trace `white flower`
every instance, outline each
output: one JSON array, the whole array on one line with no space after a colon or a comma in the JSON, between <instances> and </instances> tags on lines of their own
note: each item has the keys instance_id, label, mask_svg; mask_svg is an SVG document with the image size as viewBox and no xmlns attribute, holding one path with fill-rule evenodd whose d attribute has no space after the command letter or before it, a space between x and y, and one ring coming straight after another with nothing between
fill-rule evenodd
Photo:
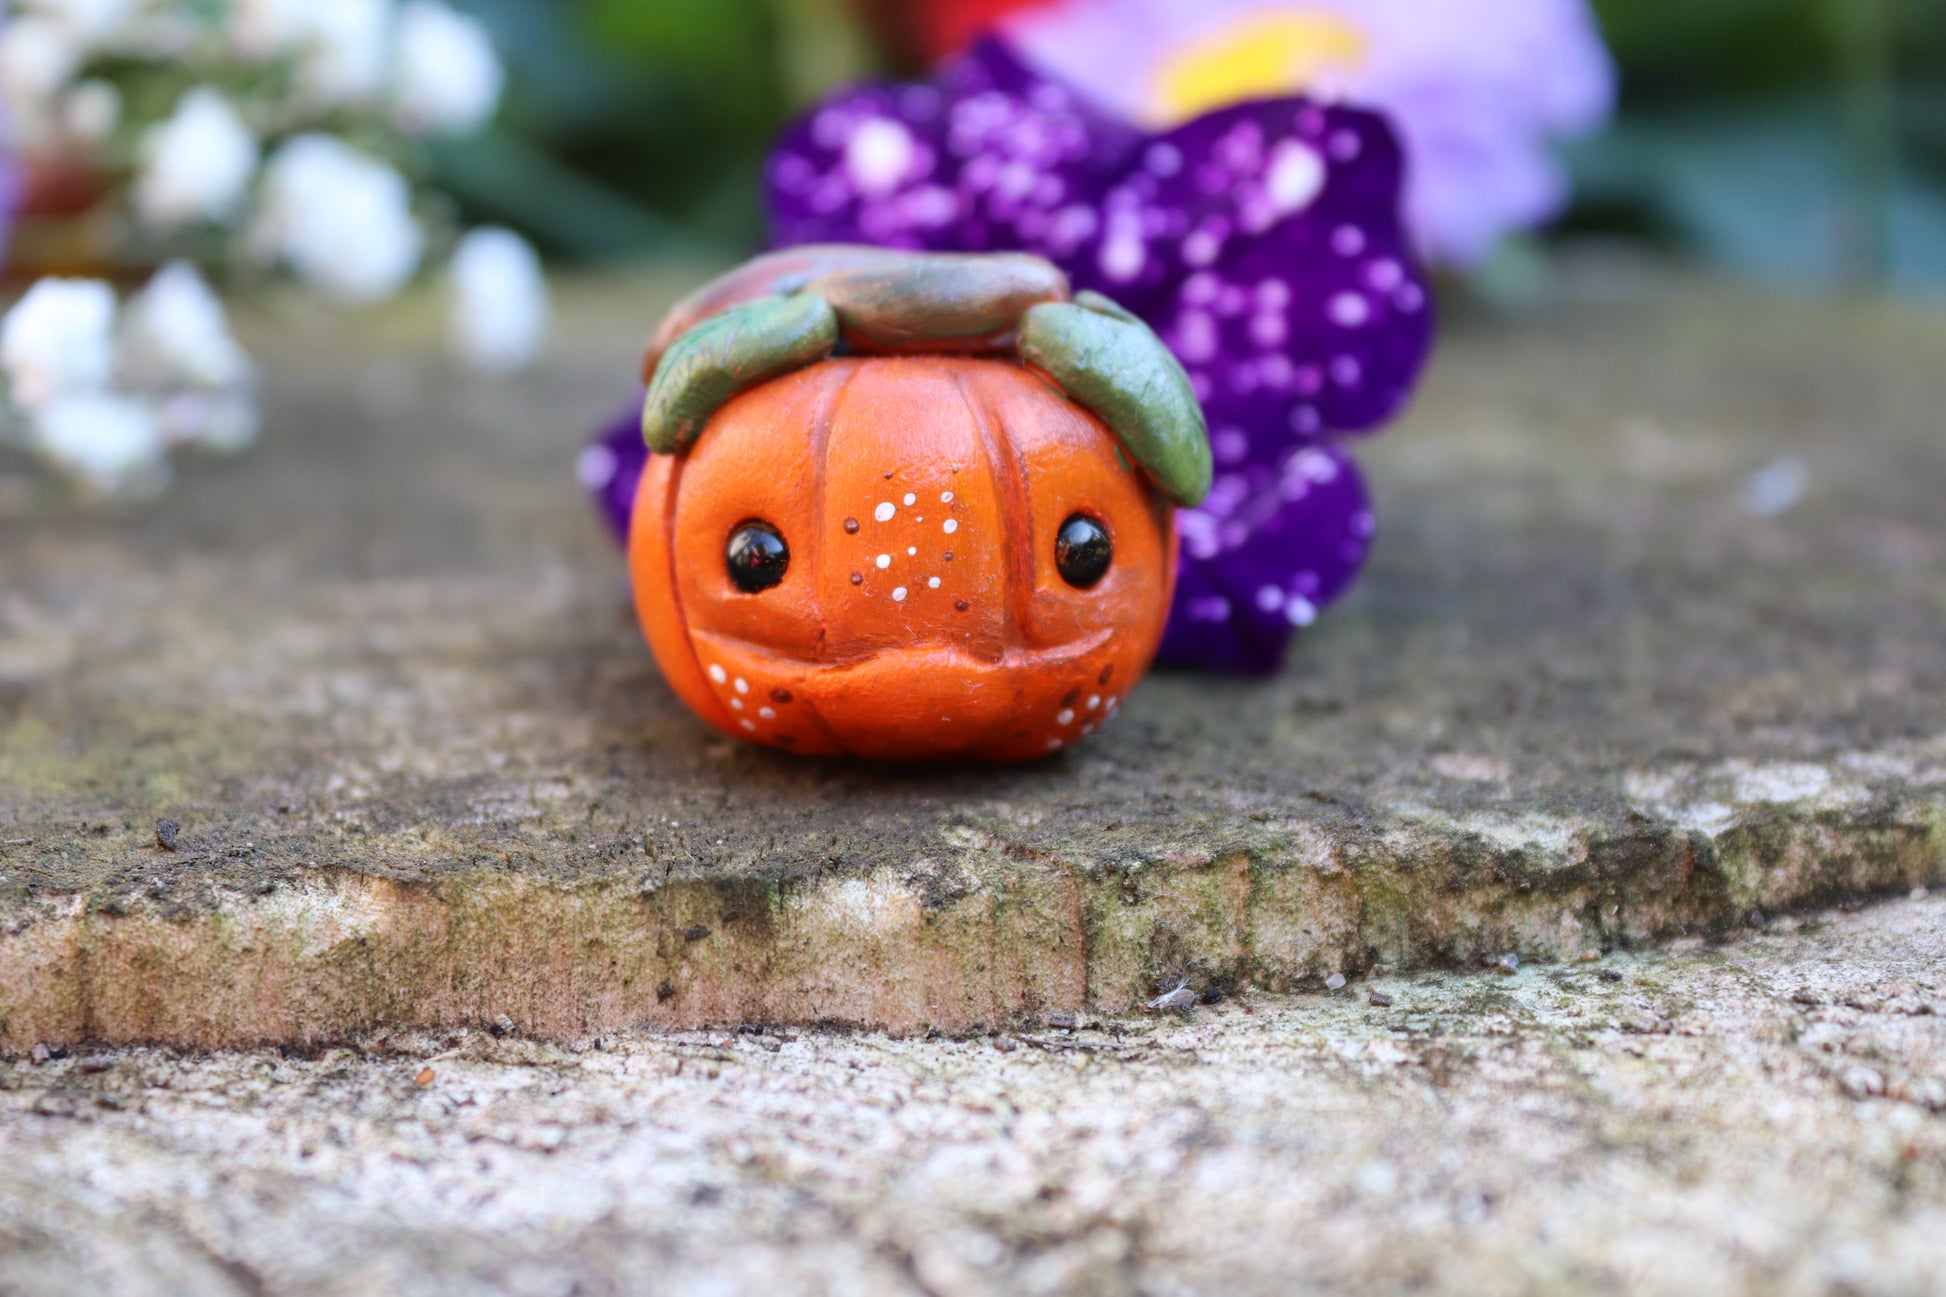
<instances>
[{"instance_id":1,"label":"white flower","mask_svg":"<svg viewBox=\"0 0 1946 1297\"><path fill-rule=\"evenodd\" d=\"M155 412L137 401L100 392L66 395L38 412L32 420L33 448L67 472L102 493L160 488L167 475L163 430Z\"/></svg>"},{"instance_id":2,"label":"white flower","mask_svg":"<svg viewBox=\"0 0 1946 1297\"><path fill-rule=\"evenodd\" d=\"M545 337L550 313L546 285L537 253L527 242L509 230L484 227L467 234L456 251L451 268L453 295L450 339L457 355L474 368L491 373L509 373L522 367L534 357Z\"/></svg>"},{"instance_id":3,"label":"white flower","mask_svg":"<svg viewBox=\"0 0 1946 1297\"><path fill-rule=\"evenodd\" d=\"M278 150L266 168L263 204L254 238L260 250L287 263L323 294L347 303L370 303L393 296L418 268L424 237L410 210L410 191L403 177L387 165L325 134L308 134L291 139Z\"/></svg>"},{"instance_id":4,"label":"white flower","mask_svg":"<svg viewBox=\"0 0 1946 1297\"><path fill-rule=\"evenodd\" d=\"M259 433L260 423L255 394L246 387L218 391L190 390L171 394L162 403L160 413L163 435L168 445L193 444L207 450L228 455L239 452L253 442Z\"/></svg>"},{"instance_id":5,"label":"white flower","mask_svg":"<svg viewBox=\"0 0 1946 1297\"><path fill-rule=\"evenodd\" d=\"M167 228L199 220L222 222L234 214L258 165L259 151L257 141L229 101L211 87L195 87L183 95L170 118L149 131L144 144L145 164L136 182L135 201L140 216L151 225Z\"/></svg>"},{"instance_id":6,"label":"white flower","mask_svg":"<svg viewBox=\"0 0 1946 1297\"><path fill-rule=\"evenodd\" d=\"M9 379L12 403L21 410L33 413L68 395L96 392L107 384L113 367L112 338L116 308L113 290L101 281L46 278L35 283L0 323L0 364Z\"/></svg>"},{"instance_id":7,"label":"white flower","mask_svg":"<svg viewBox=\"0 0 1946 1297\"><path fill-rule=\"evenodd\" d=\"M477 128L492 115L498 104L505 77L485 26L436 0L408 0L399 18L394 110L395 122L408 133L461 132Z\"/></svg>"},{"instance_id":8,"label":"white flower","mask_svg":"<svg viewBox=\"0 0 1946 1297\"><path fill-rule=\"evenodd\" d=\"M304 0L309 16L308 51L301 67L306 88L325 103L363 103L375 99L383 89L387 70L389 45L394 17L390 0Z\"/></svg>"},{"instance_id":9,"label":"white flower","mask_svg":"<svg viewBox=\"0 0 1946 1297\"><path fill-rule=\"evenodd\" d=\"M58 24L84 42L98 43L114 34L119 27L142 6L145 0L18 0L22 9Z\"/></svg>"},{"instance_id":10,"label":"white flower","mask_svg":"<svg viewBox=\"0 0 1946 1297\"><path fill-rule=\"evenodd\" d=\"M296 60L300 87L310 100L327 106L367 103L377 98L384 88L395 18L392 0L237 0L229 31L232 48L243 57L256 61L289 56Z\"/></svg>"},{"instance_id":11,"label":"white flower","mask_svg":"<svg viewBox=\"0 0 1946 1297\"><path fill-rule=\"evenodd\" d=\"M130 302L121 338L122 370L132 382L163 387L231 388L247 385L253 377L252 363L232 336L222 305L196 269L185 261L176 261L164 266Z\"/></svg>"},{"instance_id":12,"label":"white flower","mask_svg":"<svg viewBox=\"0 0 1946 1297\"><path fill-rule=\"evenodd\" d=\"M72 34L60 25L46 18L27 17L0 23L0 119L6 119L4 138L17 148L38 143L54 124L54 107L60 93L79 69L83 52Z\"/></svg>"},{"instance_id":13,"label":"white flower","mask_svg":"<svg viewBox=\"0 0 1946 1297\"><path fill-rule=\"evenodd\" d=\"M77 83L67 95L63 112L65 131L83 144L96 145L103 143L114 133L122 118L123 102L120 90L110 82L98 78Z\"/></svg>"}]
</instances>

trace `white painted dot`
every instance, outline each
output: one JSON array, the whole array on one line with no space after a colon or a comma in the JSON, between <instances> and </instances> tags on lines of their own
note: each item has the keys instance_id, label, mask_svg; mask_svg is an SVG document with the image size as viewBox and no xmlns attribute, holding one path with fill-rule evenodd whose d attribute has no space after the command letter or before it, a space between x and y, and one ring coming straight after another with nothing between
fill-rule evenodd
<instances>
[{"instance_id":1,"label":"white painted dot","mask_svg":"<svg viewBox=\"0 0 1946 1297\"><path fill-rule=\"evenodd\" d=\"M888 501L879 504L874 511L874 518L881 523L892 519L896 511L894 504Z\"/></svg>"},{"instance_id":2,"label":"white painted dot","mask_svg":"<svg viewBox=\"0 0 1946 1297\"><path fill-rule=\"evenodd\" d=\"M726 682L727 674L723 667L717 664L711 664L708 668L708 675L713 682L720 685Z\"/></svg>"},{"instance_id":3,"label":"white painted dot","mask_svg":"<svg viewBox=\"0 0 1946 1297\"><path fill-rule=\"evenodd\" d=\"M1118 707L1119 701L1119 696L1110 696L1106 703L1106 708L1109 712L1113 712Z\"/></svg>"},{"instance_id":4,"label":"white painted dot","mask_svg":"<svg viewBox=\"0 0 1946 1297\"><path fill-rule=\"evenodd\" d=\"M897 587L892 593L892 599L896 602L903 602L907 596L908 590L904 587Z\"/></svg>"},{"instance_id":5,"label":"white painted dot","mask_svg":"<svg viewBox=\"0 0 1946 1297\"><path fill-rule=\"evenodd\" d=\"M915 547L908 547L908 556L916 556L917 551Z\"/></svg>"},{"instance_id":6,"label":"white painted dot","mask_svg":"<svg viewBox=\"0 0 1946 1297\"><path fill-rule=\"evenodd\" d=\"M927 585L929 589L938 589L941 584L941 579L935 576L928 579Z\"/></svg>"},{"instance_id":7,"label":"white painted dot","mask_svg":"<svg viewBox=\"0 0 1946 1297\"><path fill-rule=\"evenodd\" d=\"M1296 140L1284 140L1274 149L1265 180L1265 191L1277 215L1287 215L1308 208L1324 189L1327 175L1325 162L1314 149Z\"/></svg>"},{"instance_id":8,"label":"white painted dot","mask_svg":"<svg viewBox=\"0 0 1946 1297\"><path fill-rule=\"evenodd\" d=\"M744 709L744 702L739 698L733 698L729 701L732 709L740 711Z\"/></svg>"},{"instance_id":9,"label":"white painted dot","mask_svg":"<svg viewBox=\"0 0 1946 1297\"><path fill-rule=\"evenodd\" d=\"M744 730L754 732L756 728L755 723L747 719L741 721L741 725Z\"/></svg>"},{"instance_id":10,"label":"white painted dot","mask_svg":"<svg viewBox=\"0 0 1946 1297\"><path fill-rule=\"evenodd\" d=\"M943 525L944 532L949 535L955 533L958 529L958 521L954 519L947 519Z\"/></svg>"},{"instance_id":11,"label":"white painted dot","mask_svg":"<svg viewBox=\"0 0 1946 1297\"><path fill-rule=\"evenodd\" d=\"M950 504L954 499L954 493L950 491L942 492L940 499L941 503Z\"/></svg>"},{"instance_id":12,"label":"white painted dot","mask_svg":"<svg viewBox=\"0 0 1946 1297\"><path fill-rule=\"evenodd\" d=\"M875 561L875 566L882 570L888 568L892 559L889 554L880 554Z\"/></svg>"},{"instance_id":13,"label":"white painted dot","mask_svg":"<svg viewBox=\"0 0 1946 1297\"><path fill-rule=\"evenodd\" d=\"M1056 751L1061 749L1064 745L1064 740L1057 738L1048 740L1047 747L1047 751Z\"/></svg>"},{"instance_id":14,"label":"white painted dot","mask_svg":"<svg viewBox=\"0 0 1946 1297\"><path fill-rule=\"evenodd\" d=\"M1071 724L1075 717L1075 712L1071 709L1064 709L1057 714L1056 720L1058 724L1065 726Z\"/></svg>"},{"instance_id":15,"label":"white painted dot","mask_svg":"<svg viewBox=\"0 0 1946 1297\"><path fill-rule=\"evenodd\" d=\"M777 714L773 708L766 706L759 709L758 714L760 718L767 720L774 719Z\"/></svg>"},{"instance_id":16,"label":"white painted dot","mask_svg":"<svg viewBox=\"0 0 1946 1297\"><path fill-rule=\"evenodd\" d=\"M912 493L907 493L903 498L902 502L906 507L910 507L916 504L917 500L916 494Z\"/></svg>"},{"instance_id":17,"label":"white painted dot","mask_svg":"<svg viewBox=\"0 0 1946 1297\"><path fill-rule=\"evenodd\" d=\"M747 694L749 690L749 686L746 680L739 676L734 682L734 686L738 694Z\"/></svg>"},{"instance_id":18,"label":"white painted dot","mask_svg":"<svg viewBox=\"0 0 1946 1297\"><path fill-rule=\"evenodd\" d=\"M1099 695L1094 695L1089 698L1086 705L1089 711L1097 710L1101 703L1101 699Z\"/></svg>"}]
</instances>

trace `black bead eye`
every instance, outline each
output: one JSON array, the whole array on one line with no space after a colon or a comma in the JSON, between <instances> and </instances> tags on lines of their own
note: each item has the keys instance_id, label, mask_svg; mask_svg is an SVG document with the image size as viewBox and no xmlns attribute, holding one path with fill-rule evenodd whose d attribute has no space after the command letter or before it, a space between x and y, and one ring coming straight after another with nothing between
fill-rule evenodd
<instances>
[{"instance_id":1,"label":"black bead eye","mask_svg":"<svg viewBox=\"0 0 1946 1297\"><path fill-rule=\"evenodd\" d=\"M789 564L789 549L781 534L770 524L759 521L748 521L733 529L726 546L726 567L731 580L742 592L755 594L777 586L783 579Z\"/></svg>"},{"instance_id":2,"label":"black bead eye","mask_svg":"<svg viewBox=\"0 0 1946 1297\"><path fill-rule=\"evenodd\" d=\"M1090 589L1106 575L1112 560L1112 544L1107 530L1101 522L1088 514L1077 513L1069 517L1062 525L1056 537L1055 556L1057 571L1068 584L1079 589Z\"/></svg>"}]
</instances>

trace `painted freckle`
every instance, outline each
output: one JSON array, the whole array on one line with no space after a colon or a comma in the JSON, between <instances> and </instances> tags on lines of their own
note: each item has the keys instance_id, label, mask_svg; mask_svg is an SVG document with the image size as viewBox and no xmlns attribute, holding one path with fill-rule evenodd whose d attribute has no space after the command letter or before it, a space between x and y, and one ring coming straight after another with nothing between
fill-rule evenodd
<instances>
[{"instance_id":1,"label":"painted freckle","mask_svg":"<svg viewBox=\"0 0 1946 1297\"><path fill-rule=\"evenodd\" d=\"M908 492L903 498L902 502L906 507L910 507L916 504L917 500L916 494Z\"/></svg>"},{"instance_id":2,"label":"painted freckle","mask_svg":"<svg viewBox=\"0 0 1946 1297\"><path fill-rule=\"evenodd\" d=\"M738 694L747 694L749 690L749 686L746 680L739 676L734 682L734 686Z\"/></svg>"},{"instance_id":3,"label":"painted freckle","mask_svg":"<svg viewBox=\"0 0 1946 1297\"><path fill-rule=\"evenodd\" d=\"M847 534L855 534L859 531L860 527L858 520L854 517L848 517L844 520L843 527Z\"/></svg>"},{"instance_id":4,"label":"painted freckle","mask_svg":"<svg viewBox=\"0 0 1946 1297\"><path fill-rule=\"evenodd\" d=\"M950 504L954 498L954 493L950 491L942 492L940 499L942 503Z\"/></svg>"},{"instance_id":5,"label":"painted freckle","mask_svg":"<svg viewBox=\"0 0 1946 1297\"><path fill-rule=\"evenodd\" d=\"M941 584L941 579L935 576L928 579L927 585L929 589L938 589Z\"/></svg>"},{"instance_id":6,"label":"painted freckle","mask_svg":"<svg viewBox=\"0 0 1946 1297\"><path fill-rule=\"evenodd\" d=\"M1101 699L1099 695L1091 695L1087 702L1087 707L1089 711L1097 710L1101 703Z\"/></svg>"},{"instance_id":7,"label":"painted freckle","mask_svg":"<svg viewBox=\"0 0 1946 1297\"><path fill-rule=\"evenodd\" d=\"M766 720L775 719L777 714L775 710L769 706L760 707L758 716Z\"/></svg>"},{"instance_id":8,"label":"painted freckle","mask_svg":"<svg viewBox=\"0 0 1946 1297\"><path fill-rule=\"evenodd\" d=\"M959 525L957 520L953 519L947 519L943 525L944 532L949 535L955 533Z\"/></svg>"},{"instance_id":9,"label":"painted freckle","mask_svg":"<svg viewBox=\"0 0 1946 1297\"><path fill-rule=\"evenodd\" d=\"M708 674L711 680L719 685L725 683L727 679L727 674L721 665L713 664L708 667Z\"/></svg>"},{"instance_id":10,"label":"painted freckle","mask_svg":"<svg viewBox=\"0 0 1946 1297\"><path fill-rule=\"evenodd\" d=\"M1075 715L1074 711L1070 709L1065 709L1058 713L1056 719L1058 724L1065 726L1073 722Z\"/></svg>"},{"instance_id":11,"label":"painted freckle","mask_svg":"<svg viewBox=\"0 0 1946 1297\"><path fill-rule=\"evenodd\" d=\"M882 570L890 567L891 558L889 554L880 554L875 561L876 567Z\"/></svg>"},{"instance_id":12,"label":"painted freckle","mask_svg":"<svg viewBox=\"0 0 1946 1297\"><path fill-rule=\"evenodd\" d=\"M943 556L943 560L946 562L952 562L954 558L954 554L950 551L946 551Z\"/></svg>"},{"instance_id":13,"label":"painted freckle","mask_svg":"<svg viewBox=\"0 0 1946 1297\"><path fill-rule=\"evenodd\" d=\"M773 701L782 704L790 704L795 697L789 690L781 688L774 688L770 695Z\"/></svg>"},{"instance_id":14,"label":"painted freckle","mask_svg":"<svg viewBox=\"0 0 1946 1297\"><path fill-rule=\"evenodd\" d=\"M862 573L857 571L850 572L850 583L855 586L861 585L864 578Z\"/></svg>"},{"instance_id":15,"label":"painted freckle","mask_svg":"<svg viewBox=\"0 0 1946 1297\"><path fill-rule=\"evenodd\" d=\"M879 503L874 512L874 516L877 521L884 522L891 520L896 512L896 508L890 501Z\"/></svg>"},{"instance_id":16,"label":"painted freckle","mask_svg":"<svg viewBox=\"0 0 1946 1297\"><path fill-rule=\"evenodd\" d=\"M907 596L908 590L904 587L897 587L892 593L892 599L896 602L903 602Z\"/></svg>"},{"instance_id":17,"label":"painted freckle","mask_svg":"<svg viewBox=\"0 0 1946 1297\"><path fill-rule=\"evenodd\" d=\"M887 470L883 475L884 479L889 480L893 478L895 472Z\"/></svg>"},{"instance_id":18,"label":"painted freckle","mask_svg":"<svg viewBox=\"0 0 1946 1297\"><path fill-rule=\"evenodd\" d=\"M732 698L730 701L731 709L740 711L744 709L744 704L742 700L738 698Z\"/></svg>"},{"instance_id":19,"label":"painted freckle","mask_svg":"<svg viewBox=\"0 0 1946 1297\"><path fill-rule=\"evenodd\" d=\"M970 604L965 600L956 600L954 606L956 611L963 612L968 611Z\"/></svg>"}]
</instances>

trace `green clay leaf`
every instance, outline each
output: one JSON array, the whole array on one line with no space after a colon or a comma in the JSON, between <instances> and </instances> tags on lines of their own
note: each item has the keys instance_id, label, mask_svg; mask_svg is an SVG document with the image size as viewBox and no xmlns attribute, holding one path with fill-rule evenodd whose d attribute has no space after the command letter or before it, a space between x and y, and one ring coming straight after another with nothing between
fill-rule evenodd
<instances>
[{"instance_id":1,"label":"green clay leaf","mask_svg":"<svg viewBox=\"0 0 1946 1297\"><path fill-rule=\"evenodd\" d=\"M1194 506L1207 497L1212 483L1213 464L1204 414L1183 367L1149 328L1116 307L1112 312L1080 302L1039 304L1028 311L1020 328L1019 351L1022 360L1048 374L1071 398L1101 417L1131 456L1165 492L1182 505Z\"/></svg>"},{"instance_id":2,"label":"green clay leaf","mask_svg":"<svg viewBox=\"0 0 1946 1297\"><path fill-rule=\"evenodd\" d=\"M1109 297L1093 290L1083 290L1074 297L1075 304L1097 313L1132 323L1140 323L1139 317Z\"/></svg>"},{"instance_id":3,"label":"green clay leaf","mask_svg":"<svg viewBox=\"0 0 1946 1297\"><path fill-rule=\"evenodd\" d=\"M832 353L838 337L837 318L829 304L813 294L762 297L733 306L702 321L671 343L661 358L650 385L643 412L643 432L648 448L657 453L680 453L691 444L714 413L738 393L791 370L820 361Z\"/></svg>"},{"instance_id":4,"label":"green clay leaf","mask_svg":"<svg viewBox=\"0 0 1946 1297\"><path fill-rule=\"evenodd\" d=\"M1025 311L1038 304L1066 301L1069 292L1066 277L1047 260L1023 254L916 254L899 264L858 266L822 275L808 282L806 291L826 299L837 312L845 338L866 351L897 350L937 343L972 342L1000 337L1016 329Z\"/></svg>"}]
</instances>

